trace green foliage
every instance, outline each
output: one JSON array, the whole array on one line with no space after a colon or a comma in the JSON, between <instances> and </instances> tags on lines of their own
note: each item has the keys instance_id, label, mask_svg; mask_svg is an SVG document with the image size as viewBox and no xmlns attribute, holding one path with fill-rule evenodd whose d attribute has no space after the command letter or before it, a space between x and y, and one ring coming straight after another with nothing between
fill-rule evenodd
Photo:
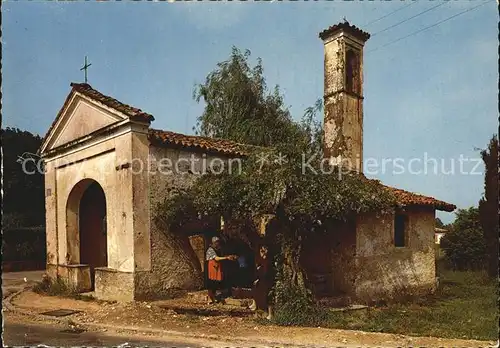
<instances>
[{"instance_id":1,"label":"green foliage","mask_svg":"<svg viewBox=\"0 0 500 348\"><path fill-rule=\"evenodd\" d=\"M228 139L253 146L247 147L248 155L242 162L241 171L229 173L226 169L222 174L208 174L201 176L195 184L186 189L171 193L159 207L157 219L168 227L178 227L190 221L202 220L207 217L223 217L227 221L234 219L247 221L264 214L273 214L280 225L280 233L274 242L287 269L287 279L282 282L288 300L280 301L279 320L284 323L305 323L321 316L305 289L299 258L302 240L312 233L324 233L328 220L346 220L358 213L389 210L394 206L395 200L393 195L377 181L368 179L361 174L331 165L323 159L323 126L316 116L323 110L321 101L306 109L300 122L295 122L285 106L277 86L272 93L267 90L261 60L252 68L248 62L251 52L242 53L234 47L230 58L219 64L194 91L195 100L205 102L205 110L198 120L198 134Z\"/></svg>"},{"instance_id":2,"label":"green foliage","mask_svg":"<svg viewBox=\"0 0 500 348\"><path fill-rule=\"evenodd\" d=\"M332 313L327 327L343 329L383 332L416 336L424 336L484 340L496 340L498 336L498 284L487 277L484 272L459 272L447 270L439 273L440 279L440 288L434 296L403 304L397 303L363 310Z\"/></svg>"},{"instance_id":3,"label":"green foliage","mask_svg":"<svg viewBox=\"0 0 500 348\"><path fill-rule=\"evenodd\" d=\"M22 165L16 161L24 152L37 153L41 143L42 138L29 132L13 128L7 128L1 130L3 153L3 210L2 223L9 228L14 228L30 226L40 226L45 224L45 208L44 185L44 178L43 173L37 172L33 174L24 174ZM33 163L29 163L27 167L28 172L37 169Z\"/></svg>"},{"instance_id":4,"label":"green foliage","mask_svg":"<svg viewBox=\"0 0 500 348\"><path fill-rule=\"evenodd\" d=\"M346 173L340 178L335 174L322 174L302 173L298 160L290 158L288 163L282 165L272 164L265 166L260 170L256 162L250 158L243 162L243 172L239 174L210 174L203 176L191 188L168 197L161 208L162 218L170 225L176 225L197 217L210 215L223 216L227 219L236 218L250 218L263 214L277 214L286 221L293 221L294 226L299 225L303 227L303 233L308 233L313 226L320 226L328 219L345 219L353 214L371 211L380 211L391 208L395 198L377 181L369 180L357 173Z\"/></svg>"},{"instance_id":5,"label":"green foliage","mask_svg":"<svg viewBox=\"0 0 500 348\"><path fill-rule=\"evenodd\" d=\"M16 212L13 212L9 213L5 213L2 217L2 224L3 228L8 229L14 229L22 227L24 222L25 216L24 214Z\"/></svg>"},{"instance_id":6,"label":"green foliage","mask_svg":"<svg viewBox=\"0 0 500 348\"><path fill-rule=\"evenodd\" d=\"M46 260L46 253L45 228L21 228L11 229L3 227L2 250L3 261L7 262L18 261L40 261L42 262Z\"/></svg>"},{"instance_id":7,"label":"green foliage","mask_svg":"<svg viewBox=\"0 0 500 348\"><path fill-rule=\"evenodd\" d=\"M377 181L368 180L362 175L354 173L339 173L340 169L329 166L322 162L323 129L316 116L322 109L321 101L306 109L300 122L293 122L277 86L271 94L267 89L261 60L252 68L249 63L250 52L234 48L228 60L220 63L195 90L194 95L197 101L204 100L205 110L198 120L198 130L201 135L224 138L261 147L252 149L250 156L244 161L241 173L214 175L205 175L190 189L185 192L170 196L164 204L162 217L168 223L178 223L186 220L186 214L191 214L191 218L209 215L242 218L268 213L275 214L280 207L283 218L309 226L322 220L347 218L349 214L388 208L395 200ZM316 174L321 167L332 173L324 175ZM313 169L304 171L305 160ZM280 155L287 163L276 163ZM262 160L265 156L267 160L264 166Z\"/></svg>"},{"instance_id":8,"label":"green foliage","mask_svg":"<svg viewBox=\"0 0 500 348\"><path fill-rule=\"evenodd\" d=\"M463 230L468 229L481 230L481 226L479 216L479 209L475 207L471 207L467 209L460 209L456 212L456 216L455 220L452 224L452 230Z\"/></svg>"},{"instance_id":9,"label":"green foliage","mask_svg":"<svg viewBox=\"0 0 500 348\"><path fill-rule=\"evenodd\" d=\"M243 52L233 47L230 58L218 64L216 69L207 76L206 81L195 89L194 96L196 100L205 102L205 110L198 120L198 132L203 135L228 139L251 145L266 146L272 145L274 149L252 148L253 152L243 164L243 172L234 174L206 175L200 179L194 187L188 191L172 193L162 207L160 219L171 225L179 225L194 218L210 215L217 215L227 217L251 217L261 213L274 212L284 190L294 187L300 188L300 183L287 185L288 177L300 178L300 165L301 153L309 155L321 153L322 135L321 123L316 120L317 113L322 110L322 101L317 101L314 106L306 109L301 122L294 122L288 110L283 104L283 99L277 86L271 94L267 89L261 60L252 68L249 63L250 51ZM265 156L272 162L277 153L282 153L292 163L288 166L281 166L271 163L265 168L261 168L259 160ZM290 209L306 211L296 204ZM300 193L296 192L296 200Z\"/></svg>"},{"instance_id":10,"label":"green foliage","mask_svg":"<svg viewBox=\"0 0 500 348\"><path fill-rule=\"evenodd\" d=\"M229 59L217 64L217 68L206 76L205 83L197 85L192 96L199 103L202 99L205 103L205 109L202 115L198 118L197 131L201 135L232 140L246 144L265 146L275 145L279 141L291 141L295 138L294 133L298 132L297 125L293 122L288 108L283 105L283 98L277 85L272 91L268 90L263 73L264 71L261 59L259 57L255 66L251 67L248 61L251 54L249 50L242 52L234 46Z\"/></svg>"},{"instance_id":11,"label":"green foliage","mask_svg":"<svg viewBox=\"0 0 500 348\"><path fill-rule=\"evenodd\" d=\"M185 189L177 189L169 193L168 197L159 205L160 214L155 215L155 223L165 229L170 229L175 230L179 227L189 222L190 220L198 218L198 213L194 206L194 199L193 195L194 193Z\"/></svg>"},{"instance_id":12,"label":"green foliage","mask_svg":"<svg viewBox=\"0 0 500 348\"><path fill-rule=\"evenodd\" d=\"M441 239L441 247L445 252L445 257L454 269L463 270L474 270L484 267L486 246L484 242L482 229L479 220L479 209L472 207L468 209L459 209L457 213L456 219L452 225L452 229Z\"/></svg>"},{"instance_id":13,"label":"green foliage","mask_svg":"<svg viewBox=\"0 0 500 348\"><path fill-rule=\"evenodd\" d=\"M406 303L395 303L358 310L331 312L322 311L318 319L310 318L308 326L317 326L348 330L356 330L391 333L413 336L426 336L463 339L488 340L496 340L498 336L498 283L487 277L484 271L466 272L460 272L440 269L438 274L441 280L439 288L435 295L422 298L416 298ZM288 322L280 320L279 324Z\"/></svg>"},{"instance_id":14,"label":"green foliage","mask_svg":"<svg viewBox=\"0 0 500 348\"><path fill-rule=\"evenodd\" d=\"M273 148L256 148L242 163L242 171L237 173L207 174L198 179L197 184L169 196L160 210L162 218L167 224L174 225L201 216L214 215L226 218L250 218L263 214L278 214L284 219L306 227L303 233L308 233L311 227L331 219L345 219L357 213L390 209L394 203L394 196L377 180L369 180L361 174L354 172L349 172L328 164L316 151L318 143L315 136L317 129L306 120L298 126L302 133L307 135L302 138L302 142L284 145L280 144ZM278 156L284 158L284 163L279 163ZM306 168L304 158L310 159ZM266 163L261 162L263 157L267 158Z\"/></svg>"},{"instance_id":15,"label":"green foliage","mask_svg":"<svg viewBox=\"0 0 500 348\"><path fill-rule=\"evenodd\" d=\"M479 202L479 212L481 225L484 232L484 238L487 246L488 264L488 274L492 277L498 277L499 228L498 204L499 182L498 172L499 154L498 148L499 144L497 136L495 134L491 139L487 150L481 151L481 156L485 165L484 191L484 195Z\"/></svg>"},{"instance_id":16,"label":"green foliage","mask_svg":"<svg viewBox=\"0 0 500 348\"><path fill-rule=\"evenodd\" d=\"M329 312L327 309L320 307L313 301L312 296L309 290L290 281L290 275L286 274L286 268L282 268L275 285L274 290L276 305L276 310L273 318L273 322L280 325L291 326L322 326L329 320Z\"/></svg>"},{"instance_id":17,"label":"green foliage","mask_svg":"<svg viewBox=\"0 0 500 348\"><path fill-rule=\"evenodd\" d=\"M304 292L304 289L290 283L288 286L284 287L280 297L283 302L278 303L276 307L277 308L272 321L279 325L290 326L324 326L329 317L329 313L327 309L320 307L310 300L310 296Z\"/></svg>"}]
</instances>

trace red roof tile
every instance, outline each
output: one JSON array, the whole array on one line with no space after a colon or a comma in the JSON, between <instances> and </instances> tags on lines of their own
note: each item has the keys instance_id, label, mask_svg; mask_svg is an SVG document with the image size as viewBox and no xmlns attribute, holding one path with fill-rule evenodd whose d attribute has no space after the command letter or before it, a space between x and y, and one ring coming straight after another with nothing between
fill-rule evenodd
<instances>
[{"instance_id":1,"label":"red roof tile","mask_svg":"<svg viewBox=\"0 0 500 348\"><path fill-rule=\"evenodd\" d=\"M445 211L450 212L456 209L455 205L442 201L436 199L432 197L422 195L414 193L400 189L388 186L385 186L395 195L398 205L405 207L406 206L427 206L432 207L437 210Z\"/></svg>"},{"instance_id":2,"label":"red roof tile","mask_svg":"<svg viewBox=\"0 0 500 348\"><path fill-rule=\"evenodd\" d=\"M196 148L204 150L239 156L244 156L248 155L248 151L252 146L242 144L228 140L220 139L198 136L186 135L169 131L150 129L149 134L149 138L152 144L157 145L164 145L171 144L191 148Z\"/></svg>"},{"instance_id":3,"label":"red roof tile","mask_svg":"<svg viewBox=\"0 0 500 348\"><path fill-rule=\"evenodd\" d=\"M71 87L76 91L88 97L120 112L121 112L129 117L137 120L141 120L145 121L150 122L154 120L153 116L145 112L140 109L134 107L123 103L109 96L107 96L92 88L89 84L83 83L71 83Z\"/></svg>"},{"instance_id":4,"label":"red roof tile","mask_svg":"<svg viewBox=\"0 0 500 348\"><path fill-rule=\"evenodd\" d=\"M339 31L343 30L355 36L364 41L366 41L370 38L370 34L364 31L353 25L349 24L349 22L345 21L332 26L326 29L319 33L319 37L323 40L327 38L331 35Z\"/></svg>"}]
</instances>

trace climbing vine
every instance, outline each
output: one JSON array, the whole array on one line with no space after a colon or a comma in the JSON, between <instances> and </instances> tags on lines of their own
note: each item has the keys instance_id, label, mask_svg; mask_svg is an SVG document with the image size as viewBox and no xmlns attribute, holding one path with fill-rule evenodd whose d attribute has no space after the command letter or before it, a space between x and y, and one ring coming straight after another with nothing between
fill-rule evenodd
<instances>
[{"instance_id":1,"label":"climbing vine","mask_svg":"<svg viewBox=\"0 0 500 348\"><path fill-rule=\"evenodd\" d=\"M329 221L347 220L356 214L374 211L382 212L393 207L395 198L380 182L368 179L361 174L331 165L323 159L323 128L317 117L322 110L322 101L317 101L314 106L306 109L301 122L294 121L285 105L277 87L270 93L266 87L261 60L253 69L248 64L249 52L242 53L234 47L230 59L218 64L216 69L207 76L205 83L196 87L194 94L197 101L203 100L206 104L204 112L198 119L198 133L209 136L222 137L242 143L252 144L239 172L215 174L209 173L201 176L191 187L169 195L161 205L159 211L159 218L167 226L178 228L187 222L212 216L223 217L225 221L236 220L253 220L265 214L272 214L278 230L275 241L283 288L291 286L304 290L304 279L299 260L303 240L313 233L328 233L325 227Z\"/></svg>"},{"instance_id":2,"label":"climbing vine","mask_svg":"<svg viewBox=\"0 0 500 348\"><path fill-rule=\"evenodd\" d=\"M167 198L160 209L162 218L167 225L178 227L189 221L211 216L222 216L226 221L237 219L254 219L265 214L272 214L279 223L279 249L283 257L292 268L293 282L299 285L303 283L298 261L302 240L312 233L326 233L325 226L329 220L346 220L357 214L375 211L380 212L391 209L394 205L394 197L379 181L366 179L362 174L347 171L325 164L319 156L310 161L308 169L304 171L304 160L301 153L293 152L294 148L279 147L271 150L265 149L271 159L274 155L286 158L286 163L271 161L262 165L262 152L254 153L244 160L241 173L206 174L200 177L196 184Z\"/></svg>"}]
</instances>

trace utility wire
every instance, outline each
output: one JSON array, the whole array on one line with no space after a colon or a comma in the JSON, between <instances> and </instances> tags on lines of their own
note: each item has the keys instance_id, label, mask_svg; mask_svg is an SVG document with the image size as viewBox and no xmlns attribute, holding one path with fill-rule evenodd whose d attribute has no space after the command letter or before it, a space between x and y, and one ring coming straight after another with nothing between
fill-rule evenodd
<instances>
[{"instance_id":1,"label":"utility wire","mask_svg":"<svg viewBox=\"0 0 500 348\"><path fill-rule=\"evenodd\" d=\"M397 9L383 16L376 19L365 24L364 25L364 26L368 26L381 20L389 16L406 8L416 3L417 3L417 1L413 1L408 4Z\"/></svg>"},{"instance_id":2,"label":"utility wire","mask_svg":"<svg viewBox=\"0 0 500 348\"><path fill-rule=\"evenodd\" d=\"M435 9L447 3L443 1L437 5L434 6L415 15L397 23L379 31L371 35L372 37L378 34L386 31L402 24L408 21L426 13Z\"/></svg>"},{"instance_id":3,"label":"utility wire","mask_svg":"<svg viewBox=\"0 0 500 348\"><path fill-rule=\"evenodd\" d=\"M485 1L480 4L463 11L456 14L438 22L432 25L428 26L404 36L397 39L381 46L377 47L374 49L367 51L368 52L366 53L375 51L388 46L395 43L426 30L432 28L452 19L461 15L474 10L484 5L493 1L495 0L488 0L490 1Z\"/></svg>"}]
</instances>

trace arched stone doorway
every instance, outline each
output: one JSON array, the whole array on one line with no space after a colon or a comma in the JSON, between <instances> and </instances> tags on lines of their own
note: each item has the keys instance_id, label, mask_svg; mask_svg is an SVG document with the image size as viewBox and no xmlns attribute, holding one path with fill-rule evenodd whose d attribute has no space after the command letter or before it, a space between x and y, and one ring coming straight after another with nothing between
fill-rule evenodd
<instances>
[{"instance_id":1,"label":"arched stone doorway","mask_svg":"<svg viewBox=\"0 0 500 348\"><path fill-rule=\"evenodd\" d=\"M107 267L107 234L106 199L104 191L100 184L96 181L91 179L84 179L77 184L72 190L68 200L67 213L68 263L73 264L89 265L91 289L94 290L95 270L96 267Z\"/></svg>"}]
</instances>

